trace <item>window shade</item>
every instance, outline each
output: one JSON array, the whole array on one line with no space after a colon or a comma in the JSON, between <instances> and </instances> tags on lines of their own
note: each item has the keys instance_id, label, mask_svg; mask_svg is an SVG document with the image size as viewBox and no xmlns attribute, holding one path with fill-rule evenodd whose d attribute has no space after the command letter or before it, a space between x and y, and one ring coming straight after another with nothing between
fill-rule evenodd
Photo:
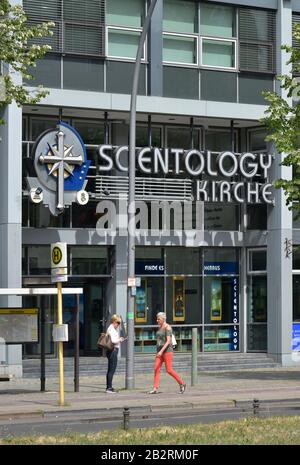
<instances>
[{"instance_id":1,"label":"window shade","mask_svg":"<svg viewBox=\"0 0 300 465\"><path fill-rule=\"evenodd\" d=\"M276 29L276 17L274 11L245 8L239 8L239 28L240 50L240 70L245 71L253 71L267 73L275 73L275 51Z\"/></svg>"},{"instance_id":2,"label":"window shade","mask_svg":"<svg viewBox=\"0 0 300 465\"><path fill-rule=\"evenodd\" d=\"M54 21L56 26L52 29L55 34L51 37L39 38L34 40L34 43L45 44L49 44L52 48L51 52L103 57L105 56L105 10L106 0L23 0L23 5L30 24L34 25L44 21Z\"/></svg>"}]
</instances>

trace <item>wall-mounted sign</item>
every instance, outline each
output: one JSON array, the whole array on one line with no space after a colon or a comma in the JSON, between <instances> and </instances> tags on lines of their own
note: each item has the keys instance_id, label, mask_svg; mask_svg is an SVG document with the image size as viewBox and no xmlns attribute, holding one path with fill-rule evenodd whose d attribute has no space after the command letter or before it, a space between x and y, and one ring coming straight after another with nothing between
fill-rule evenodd
<instances>
[{"instance_id":1,"label":"wall-mounted sign","mask_svg":"<svg viewBox=\"0 0 300 465\"><path fill-rule=\"evenodd\" d=\"M225 275L238 274L239 272L239 266L238 262L204 262L204 275Z\"/></svg>"},{"instance_id":2,"label":"wall-mounted sign","mask_svg":"<svg viewBox=\"0 0 300 465\"><path fill-rule=\"evenodd\" d=\"M180 277L174 277L173 280L173 321L185 321L185 287L184 278Z\"/></svg>"},{"instance_id":3,"label":"wall-mounted sign","mask_svg":"<svg viewBox=\"0 0 300 465\"><path fill-rule=\"evenodd\" d=\"M135 265L135 274L140 275L163 275L164 273L164 261L162 260L136 260Z\"/></svg>"},{"instance_id":4,"label":"wall-mounted sign","mask_svg":"<svg viewBox=\"0 0 300 465\"><path fill-rule=\"evenodd\" d=\"M78 132L71 126L64 122L60 121L56 128L50 129L41 134L35 143L33 150L35 158L34 164L37 177L28 177L27 182L31 192L39 192L39 195L44 204L48 206L51 213L56 216L62 213L66 207L76 201L82 205L86 204L89 200L89 196L84 190L86 183L86 176L91 162L87 158L85 145ZM31 194L32 201L36 203L36 195ZM80 191L80 196L76 195Z\"/></svg>"},{"instance_id":5,"label":"wall-mounted sign","mask_svg":"<svg viewBox=\"0 0 300 465\"><path fill-rule=\"evenodd\" d=\"M274 203L273 187L269 180L269 173L273 160L273 154L255 154L246 152L239 154L228 151L221 152L217 156L209 151L189 150L170 148L161 149L149 147L145 147L136 151L137 170L146 175L156 175L160 173L164 176L175 178L185 172L188 178L195 178L194 200L209 202L263 203L270 204ZM99 173L104 174L114 169L123 172L128 172L128 165L122 158L127 158L128 146L115 147L111 145L100 145L99 150ZM260 182L257 182L254 177L260 173ZM204 173L207 180L201 180ZM235 180L237 175L243 180Z\"/></svg>"}]
</instances>

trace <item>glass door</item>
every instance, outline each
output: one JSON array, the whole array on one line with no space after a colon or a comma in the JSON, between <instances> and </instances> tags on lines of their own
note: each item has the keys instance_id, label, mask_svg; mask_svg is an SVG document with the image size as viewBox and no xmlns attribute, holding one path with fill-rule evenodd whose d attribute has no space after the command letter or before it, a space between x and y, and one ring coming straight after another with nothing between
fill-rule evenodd
<instances>
[{"instance_id":1,"label":"glass door","mask_svg":"<svg viewBox=\"0 0 300 465\"><path fill-rule=\"evenodd\" d=\"M97 344L99 333L103 331L104 326L105 306L105 281L103 280L98 282L90 283L84 285L84 351L85 355L99 355L99 351Z\"/></svg>"}]
</instances>

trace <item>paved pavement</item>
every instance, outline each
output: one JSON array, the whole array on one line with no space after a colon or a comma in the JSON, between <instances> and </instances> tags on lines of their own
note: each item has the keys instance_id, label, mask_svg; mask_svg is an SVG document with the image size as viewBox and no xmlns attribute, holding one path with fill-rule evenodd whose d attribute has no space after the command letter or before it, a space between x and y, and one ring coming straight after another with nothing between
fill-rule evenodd
<instances>
[{"instance_id":1,"label":"paved pavement","mask_svg":"<svg viewBox=\"0 0 300 465\"><path fill-rule=\"evenodd\" d=\"M129 391L125 390L125 376L116 374L114 378L114 387L120 391L115 395L105 393L105 376L80 377L80 392L74 392L73 378L65 378L65 406L59 406L59 378L50 378L46 380L46 392L40 392L40 379L15 379L0 382L0 421L10 418L38 417L58 412L85 412L97 410L107 411L108 416L111 409L136 408L144 408L153 411L159 411L163 409L185 408L210 409L232 407L239 401L268 400L280 400L297 399L300 403L300 368L274 368L270 369L243 370L228 372L199 372L197 385L191 386L191 373L181 373L187 385L187 391L180 395L177 383L168 375L163 370L161 374L161 383L158 395L150 395L146 393L152 387L153 373L137 374L135 380L135 388Z\"/></svg>"}]
</instances>

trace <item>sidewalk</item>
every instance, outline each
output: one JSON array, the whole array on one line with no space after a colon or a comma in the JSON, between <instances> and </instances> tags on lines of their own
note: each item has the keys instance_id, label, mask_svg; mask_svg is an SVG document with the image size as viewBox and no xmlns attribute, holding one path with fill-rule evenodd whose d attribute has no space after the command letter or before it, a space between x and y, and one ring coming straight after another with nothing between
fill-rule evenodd
<instances>
[{"instance_id":1,"label":"sidewalk","mask_svg":"<svg viewBox=\"0 0 300 465\"><path fill-rule=\"evenodd\" d=\"M125 390L125 376L116 374L114 378L114 387L120 391L115 395L105 393L105 376L80 377L80 392L74 392L73 378L65 378L65 406L59 406L59 378L46 379L46 392L40 392L40 379L16 379L0 382L0 421L9 418L28 417L39 417L57 412L83 412L104 410L107 417L110 413L110 409L122 409L126 407L144 409L153 411L162 409L195 408L214 409L224 407L233 407L235 401L272 400L300 399L300 369L294 368L281 368L246 370L227 372L201 372L198 376L198 382L196 386L191 386L191 378L190 373L181 373L187 385L187 391L183 394L179 394L178 384L163 370L161 374L161 383L158 395L150 395L146 393L152 386L153 374L137 374L135 380L135 388L129 392Z\"/></svg>"}]
</instances>

